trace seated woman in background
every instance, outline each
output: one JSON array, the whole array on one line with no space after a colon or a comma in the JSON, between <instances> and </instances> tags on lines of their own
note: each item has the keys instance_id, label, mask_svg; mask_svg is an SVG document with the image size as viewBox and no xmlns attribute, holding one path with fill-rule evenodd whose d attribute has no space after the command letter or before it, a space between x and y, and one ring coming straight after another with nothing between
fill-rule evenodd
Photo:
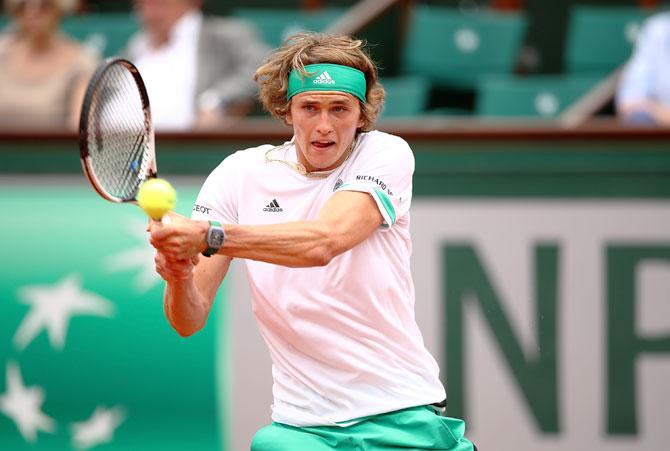
<instances>
[{"instance_id":1,"label":"seated woman in background","mask_svg":"<svg viewBox=\"0 0 670 451\"><path fill-rule=\"evenodd\" d=\"M13 21L0 36L0 129L30 128L35 129L76 129L79 111L88 80L95 69L96 59L82 46L60 32L59 27L63 15L73 12L77 5L77 0L5 0L5 8Z\"/></svg>"}]
</instances>

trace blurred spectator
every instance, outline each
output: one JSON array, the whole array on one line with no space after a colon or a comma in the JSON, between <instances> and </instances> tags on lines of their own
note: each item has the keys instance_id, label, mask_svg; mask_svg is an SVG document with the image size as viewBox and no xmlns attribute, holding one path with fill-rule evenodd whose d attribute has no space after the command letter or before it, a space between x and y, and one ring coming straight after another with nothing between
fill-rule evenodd
<instances>
[{"instance_id":1,"label":"blurred spectator","mask_svg":"<svg viewBox=\"0 0 670 451\"><path fill-rule=\"evenodd\" d=\"M89 77L95 69L96 61L81 45L61 34L59 27L62 16L71 12L77 7L77 0L5 0L4 5L12 20L6 31L0 37L0 128L76 128L81 104Z\"/></svg>"},{"instance_id":2,"label":"blurred spectator","mask_svg":"<svg viewBox=\"0 0 670 451\"><path fill-rule=\"evenodd\" d=\"M150 99L155 127L159 130L180 130L192 128L210 128L224 125L233 117L245 115L253 108L256 91L253 74L268 51L249 24L231 18L213 17L204 18L200 9L202 0L134 0L135 9L144 29L131 38L126 50L126 56L137 65L146 83Z\"/></svg>"},{"instance_id":3,"label":"blurred spectator","mask_svg":"<svg viewBox=\"0 0 670 451\"><path fill-rule=\"evenodd\" d=\"M617 96L617 113L626 122L638 124L649 124L670 126L670 13L660 13L648 19L642 29L637 41L634 53L624 69L619 85Z\"/></svg>"}]
</instances>

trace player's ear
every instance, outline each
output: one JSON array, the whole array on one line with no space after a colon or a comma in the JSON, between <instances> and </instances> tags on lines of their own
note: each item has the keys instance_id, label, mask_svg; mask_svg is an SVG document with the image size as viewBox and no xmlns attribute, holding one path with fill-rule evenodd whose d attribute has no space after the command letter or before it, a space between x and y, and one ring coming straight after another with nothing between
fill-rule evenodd
<instances>
[{"instance_id":1,"label":"player's ear","mask_svg":"<svg viewBox=\"0 0 670 451\"><path fill-rule=\"evenodd\" d=\"M290 99L287 106L286 113L284 120L287 125L293 125L292 110L292 99Z\"/></svg>"},{"instance_id":2,"label":"player's ear","mask_svg":"<svg viewBox=\"0 0 670 451\"><path fill-rule=\"evenodd\" d=\"M359 99L358 103L359 109L359 120L357 124L357 129L362 129L363 126L365 122L364 110L365 106Z\"/></svg>"}]
</instances>

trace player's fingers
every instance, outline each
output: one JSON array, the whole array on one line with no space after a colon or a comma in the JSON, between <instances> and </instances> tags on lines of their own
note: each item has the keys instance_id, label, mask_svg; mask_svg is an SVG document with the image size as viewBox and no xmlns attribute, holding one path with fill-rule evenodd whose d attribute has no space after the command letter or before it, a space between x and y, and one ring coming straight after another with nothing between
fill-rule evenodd
<instances>
[{"instance_id":1,"label":"player's fingers","mask_svg":"<svg viewBox=\"0 0 670 451\"><path fill-rule=\"evenodd\" d=\"M163 268L157 268L156 272L158 273L161 278L168 282L175 281L185 280L189 279L192 275L192 271L175 271Z\"/></svg>"},{"instance_id":2,"label":"player's fingers","mask_svg":"<svg viewBox=\"0 0 670 451\"><path fill-rule=\"evenodd\" d=\"M182 217L181 216L171 211L168 211L163 217L161 221L164 224L170 224L175 221L175 218L180 217Z\"/></svg>"},{"instance_id":3,"label":"player's fingers","mask_svg":"<svg viewBox=\"0 0 670 451\"><path fill-rule=\"evenodd\" d=\"M180 215L171 212L163 217L163 221L152 221L150 228L151 236L152 240L159 242L163 240L169 239L174 236L181 236L188 233L190 220Z\"/></svg>"},{"instance_id":4,"label":"player's fingers","mask_svg":"<svg viewBox=\"0 0 670 451\"><path fill-rule=\"evenodd\" d=\"M154 259L157 273L164 279L168 281L171 280L178 280L185 279L191 276L193 271L194 267L190 260L173 260L166 255L158 251Z\"/></svg>"},{"instance_id":5,"label":"player's fingers","mask_svg":"<svg viewBox=\"0 0 670 451\"><path fill-rule=\"evenodd\" d=\"M152 241L160 242L171 236L174 232L174 228L170 226L165 225L158 221L151 220L150 223L149 229Z\"/></svg>"},{"instance_id":6,"label":"player's fingers","mask_svg":"<svg viewBox=\"0 0 670 451\"><path fill-rule=\"evenodd\" d=\"M173 226L159 225L152 225L149 240L150 244L159 251L169 254L173 254L180 250L182 239L178 231Z\"/></svg>"},{"instance_id":7,"label":"player's fingers","mask_svg":"<svg viewBox=\"0 0 670 451\"><path fill-rule=\"evenodd\" d=\"M163 224L161 221L157 221L150 218L149 219L147 224L146 231L147 231L151 233L153 230L157 230L159 228L163 226Z\"/></svg>"},{"instance_id":8,"label":"player's fingers","mask_svg":"<svg viewBox=\"0 0 670 451\"><path fill-rule=\"evenodd\" d=\"M161 253L160 261L162 265L168 268L176 270L183 270L181 269L189 270L193 269L194 263L192 257L184 258L180 258L176 256L169 253Z\"/></svg>"},{"instance_id":9,"label":"player's fingers","mask_svg":"<svg viewBox=\"0 0 670 451\"><path fill-rule=\"evenodd\" d=\"M191 255L186 253L178 238L170 238L163 240L151 240L151 244L161 253L168 259L172 261L177 261L186 259L190 259Z\"/></svg>"}]
</instances>

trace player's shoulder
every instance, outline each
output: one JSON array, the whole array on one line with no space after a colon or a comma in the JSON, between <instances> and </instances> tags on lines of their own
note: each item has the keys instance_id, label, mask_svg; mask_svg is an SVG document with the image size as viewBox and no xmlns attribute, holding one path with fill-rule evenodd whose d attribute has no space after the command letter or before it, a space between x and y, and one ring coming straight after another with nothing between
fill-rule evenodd
<instances>
[{"instance_id":1,"label":"player's shoulder","mask_svg":"<svg viewBox=\"0 0 670 451\"><path fill-rule=\"evenodd\" d=\"M414 159L413 153L407 141L396 135L391 134L375 130L362 133L359 138L359 143L362 153L371 158L375 158L379 156L389 159L412 160Z\"/></svg>"}]
</instances>

